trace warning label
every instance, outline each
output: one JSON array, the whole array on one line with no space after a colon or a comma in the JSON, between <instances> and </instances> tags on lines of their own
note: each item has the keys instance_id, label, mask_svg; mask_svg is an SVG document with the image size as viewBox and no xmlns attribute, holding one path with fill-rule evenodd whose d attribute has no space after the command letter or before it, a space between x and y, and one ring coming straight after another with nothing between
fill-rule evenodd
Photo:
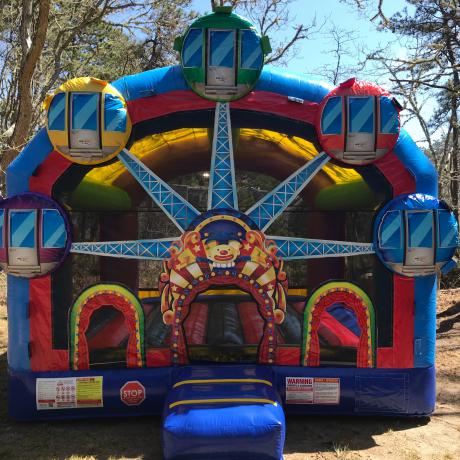
<instances>
[{"instance_id":1,"label":"warning label","mask_svg":"<svg viewBox=\"0 0 460 460\"><path fill-rule=\"evenodd\" d=\"M340 378L324 378L302 377L286 377L286 403L293 404L339 404L340 398Z\"/></svg>"},{"instance_id":2,"label":"warning label","mask_svg":"<svg viewBox=\"0 0 460 460\"><path fill-rule=\"evenodd\" d=\"M92 377L47 378L40 378L36 379L36 400L37 410L60 409L94 407L103 407L103 376L94 376Z\"/></svg>"}]
</instances>

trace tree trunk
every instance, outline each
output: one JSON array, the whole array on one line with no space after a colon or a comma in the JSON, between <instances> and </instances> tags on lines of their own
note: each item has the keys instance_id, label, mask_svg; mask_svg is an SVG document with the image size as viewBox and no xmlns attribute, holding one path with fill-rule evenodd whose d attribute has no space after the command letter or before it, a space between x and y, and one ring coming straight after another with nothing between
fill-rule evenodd
<instances>
[{"instance_id":1,"label":"tree trunk","mask_svg":"<svg viewBox=\"0 0 460 460\"><path fill-rule=\"evenodd\" d=\"M459 179L460 181L459 172L459 162L460 158L459 151L459 131L458 108L458 98L454 95L452 98L452 143L451 166L451 179L450 177L451 184L450 188L451 194L452 206L457 215L459 215Z\"/></svg>"},{"instance_id":2,"label":"tree trunk","mask_svg":"<svg viewBox=\"0 0 460 460\"><path fill-rule=\"evenodd\" d=\"M451 192L452 206L458 217L459 213L459 182L460 184L459 167L460 155L459 153L460 145L459 141L460 129L458 114L460 102L460 75L458 69L458 56L455 51L457 42L455 37L452 36L450 29L446 29L450 32L446 41L449 61L452 66L452 80L453 88L451 100L452 100L452 114L451 118L452 140L451 171Z\"/></svg>"},{"instance_id":3,"label":"tree trunk","mask_svg":"<svg viewBox=\"0 0 460 460\"><path fill-rule=\"evenodd\" d=\"M18 102L17 115L13 132L8 142L9 148L3 152L1 160L1 167L4 172L7 167L20 151L27 141L30 131L30 126L33 112L32 95L32 82L37 65L42 53L46 37L47 32L50 8L50 0L40 0L39 7L38 18L34 19L33 4L33 0L24 0L23 3L20 32L22 58L19 72L18 87ZM36 31L33 30L36 23Z\"/></svg>"}]
</instances>

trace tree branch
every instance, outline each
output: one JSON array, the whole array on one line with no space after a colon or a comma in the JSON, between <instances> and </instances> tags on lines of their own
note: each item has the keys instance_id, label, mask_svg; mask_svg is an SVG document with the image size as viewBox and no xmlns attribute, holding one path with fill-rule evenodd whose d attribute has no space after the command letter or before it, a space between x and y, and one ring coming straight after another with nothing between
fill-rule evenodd
<instances>
[{"instance_id":1,"label":"tree branch","mask_svg":"<svg viewBox=\"0 0 460 460\"><path fill-rule=\"evenodd\" d=\"M36 67L44 46L47 32L50 7L50 0L40 0L36 31L33 33L33 0L27 0L23 2L23 10L21 28L21 41L23 57L19 73L19 77L17 86L18 90L18 112L13 133L10 142L11 148L4 153L1 159L2 170L14 158L26 142L33 111L32 102L32 90L31 85Z\"/></svg>"}]
</instances>

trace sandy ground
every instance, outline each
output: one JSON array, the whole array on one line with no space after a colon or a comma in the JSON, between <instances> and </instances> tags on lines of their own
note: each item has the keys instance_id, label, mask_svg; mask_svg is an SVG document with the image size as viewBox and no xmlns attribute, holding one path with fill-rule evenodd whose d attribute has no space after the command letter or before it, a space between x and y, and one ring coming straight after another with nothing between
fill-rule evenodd
<instances>
[{"instance_id":1,"label":"sandy ground","mask_svg":"<svg viewBox=\"0 0 460 460\"><path fill-rule=\"evenodd\" d=\"M440 291L438 306L438 376L437 409L431 418L412 419L390 418L288 417L285 451L285 460L329 459L436 459L453 460L460 457L460 290ZM161 426L159 418L150 418L42 423L15 423L7 420L6 393L6 365L7 316L4 298L4 288L0 286L0 394L0 459L66 459L77 460L134 459L161 460L160 435Z\"/></svg>"}]
</instances>

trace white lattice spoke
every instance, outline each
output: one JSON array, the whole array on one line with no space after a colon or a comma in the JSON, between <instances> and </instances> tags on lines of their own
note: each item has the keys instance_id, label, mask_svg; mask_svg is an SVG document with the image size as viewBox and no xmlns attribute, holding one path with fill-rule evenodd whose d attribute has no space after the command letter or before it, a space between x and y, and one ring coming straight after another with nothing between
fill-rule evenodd
<instances>
[{"instance_id":1,"label":"white lattice spoke","mask_svg":"<svg viewBox=\"0 0 460 460\"><path fill-rule=\"evenodd\" d=\"M322 152L299 169L249 209L246 213L258 226L263 231L267 229L276 219L293 201L322 167L328 162L330 158L326 153Z\"/></svg>"},{"instance_id":2,"label":"white lattice spoke","mask_svg":"<svg viewBox=\"0 0 460 460\"><path fill-rule=\"evenodd\" d=\"M137 158L125 149L118 156L128 170L154 201L168 216L181 231L186 230L191 222L200 214L196 209L160 178L149 169Z\"/></svg>"},{"instance_id":3,"label":"white lattice spoke","mask_svg":"<svg viewBox=\"0 0 460 460\"><path fill-rule=\"evenodd\" d=\"M83 242L73 243L71 247L71 252L75 253L96 255L113 257L139 259L160 260L164 260L170 258L169 249L174 242L178 241L177 238L164 238L166 239L148 240L118 241L104 242Z\"/></svg>"},{"instance_id":4,"label":"white lattice spoke","mask_svg":"<svg viewBox=\"0 0 460 460\"><path fill-rule=\"evenodd\" d=\"M277 236L267 236L267 240L274 241L278 249L277 254L285 260L294 260L329 257L341 257L367 254L371 254L375 252L373 243L360 243L330 240L308 239L297 238Z\"/></svg>"},{"instance_id":5,"label":"white lattice spoke","mask_svg":"<svg viewBox=\"0 0 460 460\"><path fill-rule=\"evenodd\" d=\"M210 179L208 195L208 209L229 208L238 210L233 153L232 136L229 103L216 103L215 118L210 175Z\"/></svg>"}]
</instances>

